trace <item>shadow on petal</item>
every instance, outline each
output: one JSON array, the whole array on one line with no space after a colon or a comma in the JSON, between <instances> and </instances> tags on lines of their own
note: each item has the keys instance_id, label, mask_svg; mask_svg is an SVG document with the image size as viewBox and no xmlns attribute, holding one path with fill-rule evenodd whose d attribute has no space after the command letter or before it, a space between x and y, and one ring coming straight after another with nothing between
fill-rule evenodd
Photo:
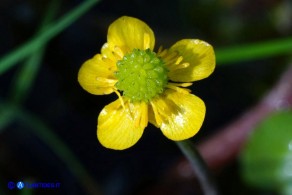
<instances>
[{"instance_id":1,"label":"shadow on petal","mask_svg":"<svg viewBox=\"0 0 292 195\"><path fill-rule=\"evenodd\" d=\"M105 147L118 150L122 150L130 147L134 145L141 137L146 126L148 122L148 108L145 102L137 103L130 103L127 99L124 103L125 108L121 104L119 99L104 107L99 116L98 119L97 136L101 144Z\"/></svg>"}]
</instances>

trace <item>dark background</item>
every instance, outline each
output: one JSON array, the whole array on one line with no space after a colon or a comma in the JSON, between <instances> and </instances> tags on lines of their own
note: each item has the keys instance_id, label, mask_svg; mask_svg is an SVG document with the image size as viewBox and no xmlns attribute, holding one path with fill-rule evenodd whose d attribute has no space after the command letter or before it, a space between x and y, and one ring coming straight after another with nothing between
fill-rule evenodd
<instances>
[{"instance_id":1,"label":"dark background","mask_svg":"<svg viewBox=\"0 0 292 195\"><path fill-rule=\"evenodd\" d=\"M38 74L27 99L21 107L42 119L62 140L70 148L93 178L103 193L107 195L142 194L200 194L193 183L172 181L171 185L165 182L167 173L182 156L181 152L173 142L164 137L160 131L151 125L147 127L140 141L132 148L122 151L109 150L101 146L96 137L96 124L98 114L104 106L117 98L115 94L104 96L94 96L83 90L77 82L77 73L82 63L100 51L101 46L106 40L107 29L110 23L119 17L125 15L136 17L146 22L153 30L156 36L156 50L161 44L166 48L183 38L198 38L206 41L213 45L216 51L224 47L253 43L284 37L291 34L291 24L285 22L285 1L277 0L257 0L253 1L241 0L204 1L180 0L120 0L103 0L64 31L49 42ZM207 108L207 113L202 129L192 140L197 143L206 138L224 125L232 121L261 98L277 79L289 60L284 56L268 58L226 65L218 63L214 73L208 78L194 83L191 88L194 93L205 101ZM16 190L8 190L7 181L31 180L39 182L51 182L60 181L61 189L33 190L31 194L89 194L82 185L53 151L23 124L13 120L0 134L0 187L5 194L21 194ZM36 31L50 1L25 0L1 0L0 5L0 56L4 55L32 37ZM232 162L215 173L221 194L260 194L257 190L250 188L240 179L237 162ZM0 77L0 97L4 101L8 96L13 79L22 64L20 63ZM65 1L61 2L57 18L79 5L82 1Z\"/></svg>"}]
</instances>

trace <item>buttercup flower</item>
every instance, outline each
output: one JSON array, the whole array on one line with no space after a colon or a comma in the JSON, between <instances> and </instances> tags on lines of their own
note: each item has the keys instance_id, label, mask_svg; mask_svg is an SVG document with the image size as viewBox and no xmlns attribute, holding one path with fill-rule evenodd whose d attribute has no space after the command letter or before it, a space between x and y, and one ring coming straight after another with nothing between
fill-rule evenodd
<instances>
[{"instance_id":1,"label":"buttercup flower","mask_svg":"<svg viewBox=\"0 0 292 195\"><path fill-rule=\"evenodd\" d=\"M114 92L118 95L118 99L103 108L98 118L97 133L98 139L102 145L108 148L120 150L128 148L134 145L141 137L145 128L149 122L161 129L162 133L169 139L177 141L187 139L195 135L199 130L203 122L205 115L205 106L203 101L199 98L191 93L187 87L193 84L189 82L196 81L207 77L214 71L215 65L215 56L212 46L203 41L195 39L184 39L177 42L168 49L159 48L157 52L153 51L155 43L154 33L149 26L140 20L132 17L124 16L119 18L110 25L108 30L107 41L101 48L101 53L86 61L81 67L78 74L78 80L81 86L87 91L92 94L99 95L109 94Z\"/></svg>"}]
</instances>

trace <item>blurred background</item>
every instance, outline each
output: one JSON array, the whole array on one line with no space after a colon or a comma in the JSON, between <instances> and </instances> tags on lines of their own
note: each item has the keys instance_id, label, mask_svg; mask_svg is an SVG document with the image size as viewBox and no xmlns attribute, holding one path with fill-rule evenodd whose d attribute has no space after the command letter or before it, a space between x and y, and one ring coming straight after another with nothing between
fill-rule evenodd
<instances>
[{"instance_id":1,"label":"blurred background","mask_svg":"<svg viewBox=\"0 0 292 195\"><path fill-rule=\"evenodd\" d=\"M25 97L15 104L15 86L25 60L18 63L0 76L0 194L95 194L115 195L138 194L172 194L176 195L201 194L199 184L184 166L180 167L183 156L176 144L164 137L160 131L151 125L147 127L140 141L132 148L122 151L109 150L101 146L96 137L96 128L97 116L103 107L117 98L115 94L104 96L94 96L83 90L77 82L77 73L82 63L100 51L101 46L106 42L107 28L117 18L124 15L136 17L146 22L153 30L156 36L156 49L162 45L166 48L183 38L197 38L209 42L217 52L222 48L251 44L288 37L292 35L292 4L290 0L256 0L252 1L242 0L158 0L103 0L94 6L71 25L48 42L41 58L37 74L30 87L23 92ZM208 78L194 83L191 88L193 93L203 99L207 107L207 114L201 130L192 140L196 145L206 140L211 136L219 133L222 128L238 118L248 109L257 104L275 84L291 62L291 55L279 54L280 55L230 63L217 63L215 72ZM29 40L36 34L52 1L22 0L1 0L0 5L0 56L3 56ZM237 156L212 169L220 194L277 194L272 190L260 189L249 185L242 180L239 161ZM8 181L61 182L61 189L37 189L11 190L7 187ZM78 0L57 1L53 23L66 13L80 5L84 1ZM174 169L179 171L181 175L173 174Z\"/></svg>"}]
</instances>

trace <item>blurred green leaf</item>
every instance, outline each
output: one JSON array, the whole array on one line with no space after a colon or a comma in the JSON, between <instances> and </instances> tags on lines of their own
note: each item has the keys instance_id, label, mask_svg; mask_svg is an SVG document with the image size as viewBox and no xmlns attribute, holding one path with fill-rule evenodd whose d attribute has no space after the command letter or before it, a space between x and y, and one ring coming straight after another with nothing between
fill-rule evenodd
<instances>
[{"instance_id":1,"label":"blurred green leaf","mask_svg":"<svg viewBox=\"0 0 292 195\"><path fill-rule=\"evenodd\" d=\"M242 152L240 160L242 169L241 171L244 181L249 184L256 187L281 191L282 192L292 187L292 111L285 111L283 112L279 112L272 115L262 122L255 130L246 144Z\"/></svg>"},{"instance_id":2,"label":"blurred green leaf","mask_svg":"<svg viewBox=\"0 0 292 195\"><path fill-rule=\"evenodd\" d=\"M226 48L218 49L215 50L217 64L219 65L224 64L228 64L236 62L244 61L262 58L267 57L272 57L276 55L283 54L292 54L292 37L287 38L259 43L242 45L231 47Z\"/></svg>"},{"instance_id":3,"label":"blurred green leaf","mask_svg":"<svg viewBox=\"0 0 292 195\"><path fill-rule=\"evenodd\" d=\"M26 125L31 131L33 133L49 147L66 165L70 171L78 180L80 184L82 184L89 194L96 195L101 193L97 184L87 171L85 167L81 163L72 152L68 146L55 134L53 130L48 127L45 123L36 116L28 112L18 109L17 112L17 119L21 121L21 123Z\"/></svg>"},{"instance_id":4,"label":"blurred green leaf","mask_svg":"<svg viewBox=\"0 0 292 195\"><path fill-rule=\"evenodd\" d=\"M1 104L1 101L0 104L0 134L15 118L15 113L16 111L14 106L6 104Z\"/></svg>"},{"instance_id":5,"label":"blurred green leaf","mask_svg":"<svg viewBox=\"0 0 292 195\"><path fill-rule=\"evenodd\" d=\"M42 60L45 48L43 47L42 47L31 56L29 58L26 62L20 69L15 76L13 81L13 85L11 87L11 93L9 98L12 102L17 103L19 103L25 99L25 98L29 93L32 85L36 76Z\"/></svg>"},{"instance_id":6,"label":"blurred green leaf","mask_svg":"<svg viewBox=\"0 0 292 195\"><path fill-rule=\"evenodd\" d=\"M6 119L6 123L1 124L7 124L12 119L15 119L27 126L30 131L34 134L44 143L64 162L66 166L69 170L77 179L80 184L87 190L88 194L96 195L101 193L97 183L91 176L86 169L70 149L54 132L51 128L50 128L41 120L38 117L27 111L25 111L18 107L13 104L6 103L0 101L0 108L1 112L11 111L11 115L6 114L7 118L11 117L10 120ZM0 113L0 116L6 116L4 115ZM0 127L0 131L2 130Z\"/></svg>"},{"instance_id":7,"label":"blurred green leaf","mask_svg":"<svg viewBox=\"0 0 292 195\"><path fill-rule=\"evenodd\" d=\"M87 0L70 12L68 13L59 20L51 25L47 25L46 30L47 31L44 31L40 34L34 37L29 41L23 45L17 48L13 51L5 56L1 59L0 60L0 75L2 74L10 68L14 66L20 61L40 48L51 39L61 32L75 21L86 12L94 5L99 2L101 1L99 0Z\"/></svg>"},{"instance_id":8,"label":"blurred green leaf","mask_svg":"<svg viewBox=\"0 0 292 195\"><path fill-rule=\"evenodd\" d=\"M20 104L25 98L28 95L32 85L35 79L42 60L44 53L46 45L45 42L42 47L30 55L29 57L24 64L20 67L18 72L15 75L12 83L10 95L10 101L16 103ZM57 0L52 0L54 1L51 1L48 7L45 15L41 25L37 33L37 35L44 31L48 30L47 27L52 21L61 3Z\"/></svg>"}]
</instances>

